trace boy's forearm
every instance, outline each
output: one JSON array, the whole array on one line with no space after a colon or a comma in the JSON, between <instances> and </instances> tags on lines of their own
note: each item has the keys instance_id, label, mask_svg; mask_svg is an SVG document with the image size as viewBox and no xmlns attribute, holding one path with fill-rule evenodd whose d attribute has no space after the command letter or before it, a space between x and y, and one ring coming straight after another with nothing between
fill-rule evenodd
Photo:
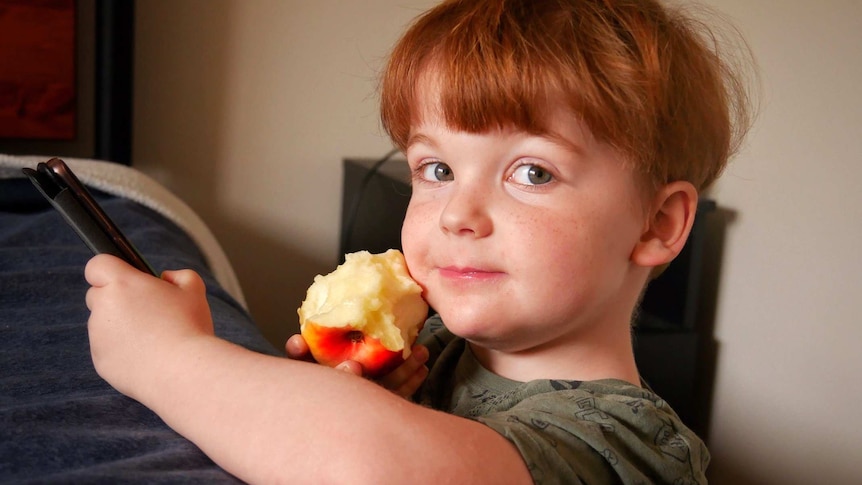
<instances>
[{"instance_id":1,"label":"boy's forearm","mask_svg":"<svg viewBox=\"0 0 862 485\"><path fill-rule=\"evenodd\" d=\"M254 481L270 481L275 478L270 473L274 470L282 470L290 474L303 474L289 461L301 457L308 466L316 456L300 449L305 445L311 445L313 435L326 432L327 423L315 414L331 404L338 406L338 398L332 386L315 386L311 390L313 375L330 370L305 363L257 354L214 337L205 337L192 342L182 354L173 357L176 373L162 380L160 387L141 400L173 428L192 441L221 466L245 480ZM351 379L348 374L326 377L335 380ZM307 405L315 401L317 410Z\"/></svg>"},{"instance_id":2,"label":"boy's forearm","mask_svg":"<svg viewBox=\"0 0 862 485\"><path fill-rule=\"evenodd\" d=\"M161 380L161 384L141 399L175 429L195 443L218 464L244 480L254 482L274 482L289 478L295 481L373 483L412 481L418 483L428 479L429 463L446 464L445 469L459 477L459 483L487 482L489 472L506 472L501 476L510 480L526 472L513 446L481 424L419 407L362 378L340 371L312 364L257 354L219 339L207 337L198 339L179 355L172 357L175 373ZM499 460L506 463L495 468L487 466Z\"/></svg>"}]
</instances>

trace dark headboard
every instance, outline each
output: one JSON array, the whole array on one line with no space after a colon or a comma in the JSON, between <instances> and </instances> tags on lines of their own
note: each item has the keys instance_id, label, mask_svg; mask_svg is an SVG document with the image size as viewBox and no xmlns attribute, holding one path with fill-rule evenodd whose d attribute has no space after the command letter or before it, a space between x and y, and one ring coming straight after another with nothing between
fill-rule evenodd
<instances>
[{"instance_id":1,"label":"dark headboard","mask_svg":"<svg viewBox=\"0 0 862 485\"><path fill-rule=\"evenodd\" d=\"M74 56L74 101L71 110L74 114L74 128L72 136L58 137L0 137L0 153L44 155L104 159L130 165L132 149L132 100L134 21L135 0L101 0L35 1L0 0L0 15L7 15L6 22L15 22L21 9L30 9L33 15L55 16L51 9L74 8L74 36L61 38L74 38L74 49L55 49ZM26 87L7 82L4 87L8 111L9 98L23 99ZM0 52L13 53L21 50L7 43L33 41L25 36L5 35L2 41L9 47ZM29 33L42 28L42 23L23 25ZM46 21L44 38L50 39L51 27ZM39 83L52 83L50 79L40 78ZM32 55L40 55L38 48Z\"/></svg>"}]
</instances>

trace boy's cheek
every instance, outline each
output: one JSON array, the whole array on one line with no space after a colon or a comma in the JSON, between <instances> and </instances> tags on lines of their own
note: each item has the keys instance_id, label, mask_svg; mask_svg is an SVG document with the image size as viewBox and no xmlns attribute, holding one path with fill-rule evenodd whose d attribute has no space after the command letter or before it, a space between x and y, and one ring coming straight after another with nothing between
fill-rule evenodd
<instances>
[{"instance_id":1,"label":"boy's cheek","mask_svg":"<svg viewBox=\"0 0 862 485\"><path fill-rule=\"evenodd\" d=\"M402 252L409 271L412 277L418 281L421 271L421 265L419 259L421 244L421 239L418 235L414 225L409 218L405 218L402 228L401 235Z\"/></svg>"}]
</instances>

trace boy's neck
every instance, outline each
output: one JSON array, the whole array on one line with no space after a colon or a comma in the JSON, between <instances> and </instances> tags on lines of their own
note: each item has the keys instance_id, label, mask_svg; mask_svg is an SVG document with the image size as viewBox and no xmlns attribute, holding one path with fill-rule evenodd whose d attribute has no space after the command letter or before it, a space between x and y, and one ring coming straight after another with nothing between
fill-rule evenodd
<instances>
[{"instance_id":1,"label":"boy's neck","mask_svg":"<svg viewBox=\"0 0 862 485\"><path fill-rule=\"evenodd\" d=\"M559 339L539 347L517 352L504 352L486 348L471 343L471 348L477 359L487 370L506 378L523 382L538 379L550 379L588 381L604 379L618 379L640 386L640 378L635 361L631 338L631 329L626 321L626 325L597 326L576 336Z\"/></svg>"}]
</instances>

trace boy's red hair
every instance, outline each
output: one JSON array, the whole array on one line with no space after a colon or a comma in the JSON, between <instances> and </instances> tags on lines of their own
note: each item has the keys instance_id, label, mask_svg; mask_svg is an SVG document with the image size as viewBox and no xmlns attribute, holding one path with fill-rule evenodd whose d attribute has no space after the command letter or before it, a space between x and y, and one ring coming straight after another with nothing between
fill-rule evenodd
<instances>
[{"instance_id":1,"label":"boy's red hair","mask_svg":"<svg viewBox=\"0 0 862 485\"><path fill-rule=\"evenodd\" d=\"M381 80L381 115L383 126L402 151L420 114L417 88L429 73L440 90L440 111L451 127L473 133L510 125L534 133L546 133L544 113L552 103L563 103L581 117L596 138L615 147L656 185L684 179L701 189L716 179L737 147L749 123L747 84L720 55L718 38L702 24L653 0L449 0L421 16L395 46Z\"/></svg>"}]
</instances>

